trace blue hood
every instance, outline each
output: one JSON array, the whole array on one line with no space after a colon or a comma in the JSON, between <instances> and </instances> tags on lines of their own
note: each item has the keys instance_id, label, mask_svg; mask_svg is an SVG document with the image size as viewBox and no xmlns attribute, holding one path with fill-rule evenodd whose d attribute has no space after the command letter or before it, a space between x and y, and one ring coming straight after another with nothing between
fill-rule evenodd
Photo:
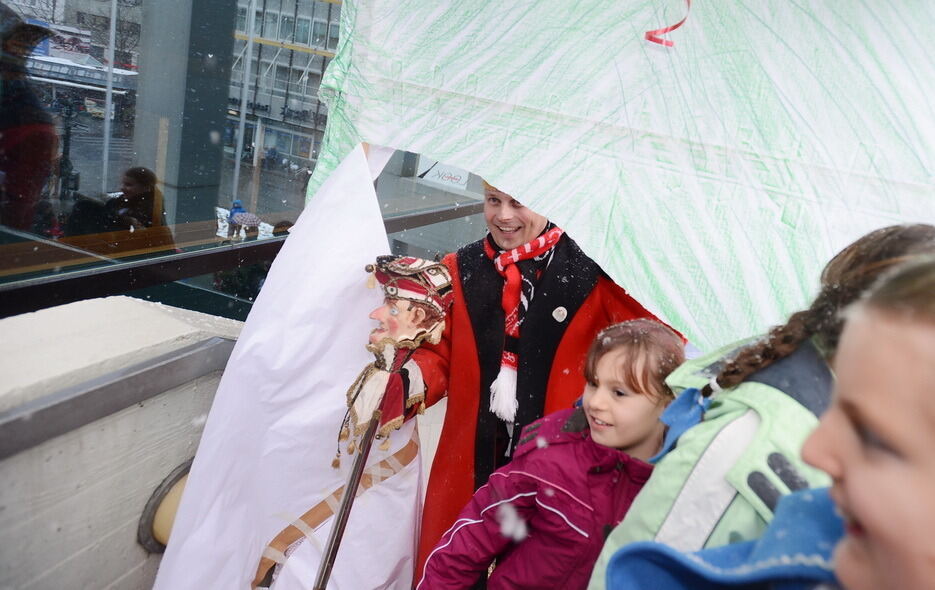
<instances>
[{"instance_id":1,"label":"blue hood","mask_svg":"<svg viewBox=\"0 0 935 590\"><path fill-rule=\"evenodd\" d=\"M836 514L827 489L800 491L786 496L780 501L773 521L760 539L691 553L684 553L662 544L649 542L633 543L622 548L611 558L607 571L607 588L611 590L650 588L657 590L711 590L719 588L763 588L793 590L812 588L818 584L836 584L831 557L834 547L843 534L843 523Z\"/></svg>"}]
</instances>

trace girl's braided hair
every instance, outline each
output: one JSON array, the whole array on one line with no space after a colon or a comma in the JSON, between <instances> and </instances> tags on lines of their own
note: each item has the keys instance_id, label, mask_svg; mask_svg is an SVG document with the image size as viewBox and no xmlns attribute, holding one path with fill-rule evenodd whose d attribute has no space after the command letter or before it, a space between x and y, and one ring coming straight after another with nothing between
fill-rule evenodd
<instances>
[{"instance_id":1,"label":"girl's braided hair","mask_svg":"<svg viewBox=\"0 0 935 590\"><path fill-rule=\"evenodd\" d=\"M716 378L717 385L723 389L736 386L752 374L791 354L806 339L816 336L818 345L829 358L834 355L843 326L842 310L861 296L883 272L917 254L930 252L935 253L935 226L924 224L890 226L876 230L862 237L837 254L825 267L821 276L821 290L809 308L793 314L784 325L774 327L766 337L742 349L725 365ZM710 396L714 389L710 384L701 389L704 396Z\"/></svg>"}]
</instances>

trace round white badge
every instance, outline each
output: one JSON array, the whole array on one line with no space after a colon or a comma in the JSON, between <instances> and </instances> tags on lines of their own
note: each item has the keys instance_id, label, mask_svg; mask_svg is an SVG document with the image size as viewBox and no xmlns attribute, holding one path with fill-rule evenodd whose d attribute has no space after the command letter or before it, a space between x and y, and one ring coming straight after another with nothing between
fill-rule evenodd
<instances>
[{"instance_id":1,"label":"round white badge","mask_svg":"<svg viewBox=\"0 0 935 590\"><path fill-rule=\"evenodd\" d=\"M568 314L567 310L564 306L559 306L553 310L552 315L554 319L558 322L563 322L567 318Z\"/></svg>"}]
</instances>

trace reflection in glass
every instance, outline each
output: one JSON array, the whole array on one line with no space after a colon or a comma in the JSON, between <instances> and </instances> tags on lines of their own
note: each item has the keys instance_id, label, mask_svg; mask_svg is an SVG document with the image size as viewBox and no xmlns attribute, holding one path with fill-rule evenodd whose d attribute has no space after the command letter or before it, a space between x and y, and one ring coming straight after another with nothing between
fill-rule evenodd
<instances>
[{"instance_id":1,"label":"reflection in glass","mask_svg":"<svg viewBox=\"0 0 935 590\"><path fill-rule=\"evenodd\" d=\"M49 196L47 183L52 172L57 149L57 139L52 117L45 109L42 101L43 91L27 78L27 57L36 45L44 41L52 34L49 29L26 23L7 6L0 4L0 32L2 44L2 58L0 62L0 144L0 223L13 229L27 231L32 229L39 202ZM48 206L42 205L39 209L43 227L47 224Z\"/></svg>"},{"instance_id":2,"label":"reflection in glass","mask_svg":"<svg viewBox=\"0 0 935 590\"><path fill-rule=\"evenodd\" d=\"M4 70L3 125L18 117L37 133L28 144L33 151L0 148L4 191L0 219L0 283L205 249L240 247L286 234L303 209L309 180L315 168L329 112L318 98L319 84L338 44L340 5L325 1L265 2L261 0L180 0L176 3L150 2L133 6L122 0L101 0L32 30L41 34L22 50L17 70ZM391 237L394 251L436 256L482 236L483 224L477 215L459 211L440 222L430 216L480 201L479 180L474 176L457 186L442 186L419 174L420 156L399 151L377 183L381 209L397 228ZM186 279L184 293L199 292L198 297L176 297L172 287L147 290L147 296L205 309L206 302L231 297L242 311L258 293L269 264L219 271L198 279ZM117 14L116 42L113 64L102 58L109 53L107 29L115 1ZM178 19L189 18L195 35L181 35ZM13 165L16 155L28 155L22 176ZM4 131L0 143L17 135Z\"/></svg>"}]
</instances>

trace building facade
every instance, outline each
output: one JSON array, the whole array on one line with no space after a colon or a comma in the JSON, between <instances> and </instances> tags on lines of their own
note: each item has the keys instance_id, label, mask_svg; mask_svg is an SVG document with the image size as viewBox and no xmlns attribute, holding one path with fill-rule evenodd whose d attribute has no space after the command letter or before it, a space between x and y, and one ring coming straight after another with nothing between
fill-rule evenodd
<instances>
[{"instance_id":1,"label":"building facade","mask_svg":"<svg viewBox=\"0 0 935 590\"><path fill-rule=\"evenodd\" d=\"M314 167L327 120L327 109L319 100L318 91L325 70L337 47L339 34L340 4L336 2L308 0L238 0L233 64L231 76L228 125L225 131L225 145L233 152L236 148L236 139L241 110L246 112L243 154L256 165L271 167Z\"/></svg>"}]
</instances>

